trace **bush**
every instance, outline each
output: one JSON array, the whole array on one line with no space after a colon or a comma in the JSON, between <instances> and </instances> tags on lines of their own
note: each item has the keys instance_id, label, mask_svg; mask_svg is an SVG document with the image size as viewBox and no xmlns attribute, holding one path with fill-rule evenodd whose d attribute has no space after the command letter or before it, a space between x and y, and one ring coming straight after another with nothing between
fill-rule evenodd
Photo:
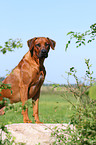
<instances>
[{"instance_id":1,"label":"bush","mask_svg":"<svg viewBox=\"0 0 96 145\"><path fill-rule=\"evenodd\" d=\"M93 84L96 83L96 79L92 77L93 73L94 72L90 69L92 65L89 65L89 63L90 59L85 60L85 62L87 66L86 74L85 74L83 83L81 83L76 75L77 70L73 67L69 69L71 70L68 72L67 71L68 77L68 83L69 87L68 89L73 95L77 100L77 104L75 106L73 103L73 108L74 112L72 116L71 117L71 121L67 129L63 129L59 130L56 128L54 133L52 135L56 137L56 141L53 143L56 145L58 144L63 145L63 144L70 145L95 145L96 143L96 85ZM74 37L76 40L76 46L77 48L81 46L82 45L86 45L84 44L89 43L95 40L96 34L96 23L92 25L91 25L89 30L84 33L79 33L71 31L66 35L70 35L70 38L67 44L66 45L65 50L66 52L69 46L69 45ZM74 85L74 88L69 82L69 77L70 75L74 77L76 81L76 85ZM70 127L70 125L73 125L73 128ZM72 103L68 100L68 102ZM95 100L90 100L93 99Z\"/></svg>"},{"instance_id":2,"label":"bush","mask_svg":"<svg viewBox=\"0 0 96 145\"><path fill-rule=\"evenodd\" d=\"M62 129L60 130L56 128L53 134L51 135L54 136L55 136L56 140L54 143L56 145L58 144L63 145L63 144L70 145L95 145L96 143L96 101L91 100L89 104L86 104L85 108L82 104L77 105L72 116L71 117L71 121L67 128L66 129ZM72 125L75 127L70 127Z\"/></svg>"},{"instance_id":3,"label":"bush","mask_svg":"<svg viewBox=\"0 0 96 145\"><path fill-rule=\"evenodd\" d=\"M96 98L96 85L92 86L91 86L89 90L89 94L90 98L95 100Z\"/></svg>"},{"instance_id":4,"label":"bush","mask_svg":"<svg viewBox=\"0 0 96 145\"><path fill-rule=\"evenodd\" d=\"M3 125L1 126L0 127L0 145L12 145L14 143L15 139L16 138L12 137L10 132L8 132L7 128ZM0 52L4 54L8 51L14 51L15 48L22 48L23 46L23 44L22 44L20 39L12 40L14 39L9 39L6 43L5 41L4 47L2 46L0 46ZM4 84L1 82L2 80L2 78L0 78L0 93L3 89L10 89L10 90L12 94L11 85L9 84ZM0 101L0 110L3 106L7 105L6 106L9 104L9 100L5 98L4 97L2 101ZM6 139L2 140L2 132L6 133ZM21 144L23 143L18 143Z\"/></svg>"}]
</instances>

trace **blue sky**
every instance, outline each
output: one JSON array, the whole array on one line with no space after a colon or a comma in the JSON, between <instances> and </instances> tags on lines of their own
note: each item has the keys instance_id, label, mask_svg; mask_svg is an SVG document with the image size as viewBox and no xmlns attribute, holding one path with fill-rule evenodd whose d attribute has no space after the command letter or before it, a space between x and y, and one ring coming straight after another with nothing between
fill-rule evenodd
<instances>
[{"instance_id":1,"label":"blue sky","mask_svg":"<svg viewBox=\"0 0 96 145\"><path fill-rule=\"evenodd\" d=\"M67 80L63 78L67 78L65 71L69 71L69 68L73 66L77 69L78 73L78 77L82 77L84 75L86 68L84 61L85 58L90 58L90 63L94 64L92 66L92 70L94 70L94 74L96 77L96 41L95 41L91 44L81 47L77 49L74 42L73 41L69 48L67 52L65 52L65 46L67 42L69 37L65 35L70 31L81 32L83 32L89 29L90 25L95 23L96 21L96 0L79 0L81 1L73 0L35 0L37 1L29 0L0 0L0 45L2 45L3 46L5 41L6 41L10 38L14 39L19 38L21 38L23 43L23 48L19 49L17 49L13 52L8 52L8 53L4 55L0 53L0 76L5 76L7 72L5 71L7 70L11 71L18 63L22 58L24 54L28 51L27 43L26 43L28 39L38 36L41 36L48 37L56 41L56 47L54 51L52 49L49 53L49 57L45 60L45 65L47 73L45 81L45 83L48 83L48 81L52 83L58 83L65 84ZM70 82L74 84L74 79L70 78Z\"/></svg>"}]
</instances>

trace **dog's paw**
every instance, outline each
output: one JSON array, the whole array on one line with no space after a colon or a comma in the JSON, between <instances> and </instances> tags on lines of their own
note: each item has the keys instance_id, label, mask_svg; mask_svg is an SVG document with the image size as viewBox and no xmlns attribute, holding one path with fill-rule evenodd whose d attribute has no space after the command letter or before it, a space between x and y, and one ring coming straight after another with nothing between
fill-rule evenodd
<instances>
[{"instance_id":1,"label":"dog's paw","mask_svg":"<svg viewBox=\"0 0 96 145\"><path fill-rule=\"evenodd\" d=\"M32 121L30 120L24 120L24 123L32 123Z\"/></svg>"},{"instance_id":2,"label":"dog's paw","mask_svg":"<svg viewBox=\"0 0 96 145\"><path fill-rule=\"evenodd\" d=\"M35 119L35 123L40 124L38 123L43 124L43 122L38 121L40 120L36 121Z\"/></svg>"}]
</instances>

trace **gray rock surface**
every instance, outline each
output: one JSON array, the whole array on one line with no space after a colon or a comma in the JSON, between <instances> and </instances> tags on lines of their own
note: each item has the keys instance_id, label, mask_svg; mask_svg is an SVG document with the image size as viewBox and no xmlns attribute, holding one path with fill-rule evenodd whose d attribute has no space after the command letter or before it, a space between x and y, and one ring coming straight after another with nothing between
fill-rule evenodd
<instances>
[{"instance_id":1,"label":"gray rock surface","mask_svg":"<svg viewBox=\"0 0 96 145\"><path fill-rule=\"evenodd\" d=\"M21 123L19 124L15 124L7 125L5 126L9 129L7 130L12 133L12 136L16 137L15 143L16 142L22 142L26 144L27 145L36 145L36 144L38 145L40 142L40 145L50 145L50 144L52 145L52 142L56 141L55 140L55 138L53 137L51 137L52 130L53 132L54 130L53 128L57 126L59 128L66 128L67 126L67 124L35 124ZM2 136L3 139L7 138L6 137L5 133L3 133Z\"/></svg>"}]
</instances>

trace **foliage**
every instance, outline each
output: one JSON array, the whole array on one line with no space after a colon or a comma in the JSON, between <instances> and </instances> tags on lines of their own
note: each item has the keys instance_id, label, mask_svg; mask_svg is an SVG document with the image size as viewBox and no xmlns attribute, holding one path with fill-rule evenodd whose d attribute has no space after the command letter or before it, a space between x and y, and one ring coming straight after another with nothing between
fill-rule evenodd
<instances>
[{"instance_id":1,"label":"foliage","mask_svg":"<svg viewBox=\"0 0 96 145\"><path fill-rule=\"evenodd\" d=\"M73 95L77 100L77 104L74 105L72 102L67 99L73 106L73 108L71 108L73 111L73 115L72 113L71 120L69 126L65 129L61 129L55 128L55 130L52 136L55 136L56 140L55 139L54 145L60 144L61 145L65 144L68 145L95 145L96 143L96 100L92 100L89 98L89 94L90 90L89 88L92 84L93 81L94 83L94 79L92 76L93 73L90 70L89 72L91 65L89 65L89 60L85 60L85 62L87 66L87 68L84 81L85 82L81 83L76 75L77 70L73 67L69 69L71 70L68 72L67 71L68 77L71 75L75 78L76 82L76 84L74 87L69 83L69 79L68 78L69 89L68 87L69 93L72 93ZM73 124L73 128L71 127ZM86 82L87 80L87 84ZM91 83L88 83L89 82ZM96 90L96 87L95 88Z\"/></svg>"},{"instance_id":2,"label":"foliage","mask_svg":"<svg viewBox=\"0 0 96 145\"><path fill-rule=\"evenodd\" d=\"M69 35L70 35L70 39L68 41L65 48L65 50L66 52L68 48L70 43L71 43L72 39L74 39L75 37L76 41L76 46L77 48L81 46L82 45L86 45L86 43L89 43L95 40L96 34L96 23L92 25L91 25L89 30L85 31L84 33L76 32L71 31L66 34Z\"/></svg>"},{"instance_id":3,"label":"foliage","mask_svg":"<svg viewBox=\"0 0 96 145\"><path fill-rule=\"evenodd\" d=\"M91 86L89 90L89 95L91 99L96 100L96 83L95 85Z\"/></svg>"},{"instance_id":4,"label":"foliage","mask_svg":"<svg viewBox=\"0 0 96 145\"><path fill-rule=\"evenodd\" d=\"M0 128L1 129L0 136L0 145L14 145L12 144L17 145L25 145L25 143L19 142L20 143L15 143L16 138L11 136L13 135L8 131L7 127L6 127L3 125L1 125ZM2 134L5 133L6 137L5 139L2 138Z\"/></svg>"},{"instance_id":5,"label":"foliage","mask_svg":"<svg viewBox=\"0 0 96 145\"><path fill-rule=\"evenodd\" d=\"M88 105L87 103L85 108L80 104L79 104L76 109L75 107L74 113L71 118L71 122L70 123L66 129L62 129L60 130L57 128L55 128L55 130L53 134L51 135L54 136L55 136L56 140L55 139L54 145L60 144L61 145L65 144L68 145L95 145L96 143L96 101L90 101L90 102ZM71 126L73 125L74 127Z\"/></svg>"},{"instance_id":6,"label":"foliage","mask_svg":"<svg viewBox=\"0 0 96 145\"><path fill-rule=\"evenodd\" d=\"M4 89L11 89L11 84L5 84L1 82L0 83L0 92Z\"/></svg>"},{"instance_id":7,"label":"foliage","mask_svg":"<svg viewBox=\"0 0 96 145\"><path fill-rule=\"evenodd\" d=\"M93 71L91 71L91 66L93 66L89 64L90 60L91 59L86 60L88 59L85 59L85 63L87 67L86 72L83 78L83 82L79 80L76 74L77 72L75 68L73 67L71 67L69 72L65 72L68 74L68 78L67 80L69 87L69 92L71 92L74 96L74 97L80 101L82 101L82 103L85 103L85 100L88 104L89 98L90 94L89 96L90 89L89 88L93 85L96 80L96 78L93 77ZM69 81L69 76L73 76L76 82L76 84L73 88Z\"/></svg>"},{"instance_id":8,"label":"foliage","mask_svg":"<svg viewBox=\"0 0 96 145\"><path fill-rule=\"evenodd\" d=\"M22 44L20 39L15 39L17 40L8 39L10 40L6 41L4 47L2 46L0 46L0 51L4 54L8 51L12 51L16 48L22 48L23 46L23 44Z\"/></svg>"},{"instance_id":9,"label":"foliage","mask_svg":"<svg viewBox=\"0 0 96 145\"><path fill-rule=\"evenodd\" d=\"M79 139L79 141L82 145L84 144L95 145L96 143L96 101L91 100L87 105L86 103L84 107L82 104L80 104L78 105L76 110L73 115L71 119L71 124L73 124L76 128L79 135L77 138L79 137L78 141Z\"/></svg>"},{"instance_id":10,"label":"foliage","mask_svg":"<svg viewBox=\"0 0 96 145\"><path fill-rule=\"evenodd\" d=\"M10 132L8 132L7 128L3 125L0 126L0 132L1 130L0 135L0 145L7 145L5 144L10 145L12 145L14 143L15 139L16 138L12 137ZM20 48L24 47L22 46L24 45L20 42L22 41L18 39L14 40L10 39L6 42L5 43L4 47L2 46L0 46L0 53L1 51L4 55L7 51L13 51L13 49L21 47ZM5 84L0 81L0 92L4 89L10 89L10 90L12 94L11 85L9 84ZM5 98L4 97L2 101L0 101L0 107L4 106L4 105L8 106L9 102L9 100ZM2 134L3 132L6 133L6 139L3 140L2 138ZM23 145L23 143L19 143L17 144L22 144Z\"/></svg>"},{"instance_id":11,"label":"foliage","mask_svg":"<svg viewBox=\"0 0 96 145\"><path fill-rule=\"evenodd\" d=\"M56 140L55 139L54 145L60 144L61 145L65 144L68 145L95 145L96 143L96 85L93 84L96 84L96 79L92 77L93 73L94 72L90 69L92 65L89 64L90 59L85 60L85 62L87 67L85 75L83 79L83 82L79 80L76 74L77 72L75 68L73 67L71 67L69 72L67 72L68 76L68 80L69 90L77 100L77 104L73 104L73 108L74 112L72 116L71 117L71 121L67 129L63 129L59 130L60 129L56 128L54 133L51 135L55 136ZM76 46L77 48L81 46L82 44L84 45L93 41L94 39L95 41L96 33L96 23L92 25L91 25L89 30L84 33L79 33L71 31L66 35L70 35L70 38L67 44L66 45L65 51L67 50L72 39L75 38L76 40ZM74 77L76 81L76 85L73 87L69 82L69 76L73 76ZM70 125L73 125L73 128L70 127ZM69 100L68 102L70 102ZM95 100L92 100L93 99Z\"/></svg>"},{"instance_id":12,"label":"foliage","mask_svg":"<svg viewBox=\"0 0 96 145\"><path fill-rule=\"evenodd\" d=\"M7 127L6 127L3 125L0 126L1 131L0 136L0 145L7 145L5 144L10 145L12 145L14 143L15 139L15 137L12 138L11 134L12 133L8 132ZM2 137L2 133L5 132L6 134L6 136L7 138L3 140Z\"/></svg>"},{"instance_id":13,"label":"foliage","mask_svg":"<svg viewBox=\"0 0 96 145\"><path fill-rule=\"evenodd\" d=\"M0 77L0 82L4 80L5 78L4 77Z\"/></svg>"},{"instance_id":14,"label":"foliage","mask_svg":"<svg viewBox=\"0 0 96 145\"><path fill-rule=\"evenodd\" d=\"M20 39L12 40L14 39L8 39L10 40L6 41L4 47L2 46L0 46L0 53L1 51L4 55L7 51L12 51L16 48L22 48L23 46L23 45ZM2 89L10 89L11 87L11 85L9 84L3 84L0 80L0 93ZM11 93L12 93L12 92L11 91Z\"/></svg>"}]
</instances>

